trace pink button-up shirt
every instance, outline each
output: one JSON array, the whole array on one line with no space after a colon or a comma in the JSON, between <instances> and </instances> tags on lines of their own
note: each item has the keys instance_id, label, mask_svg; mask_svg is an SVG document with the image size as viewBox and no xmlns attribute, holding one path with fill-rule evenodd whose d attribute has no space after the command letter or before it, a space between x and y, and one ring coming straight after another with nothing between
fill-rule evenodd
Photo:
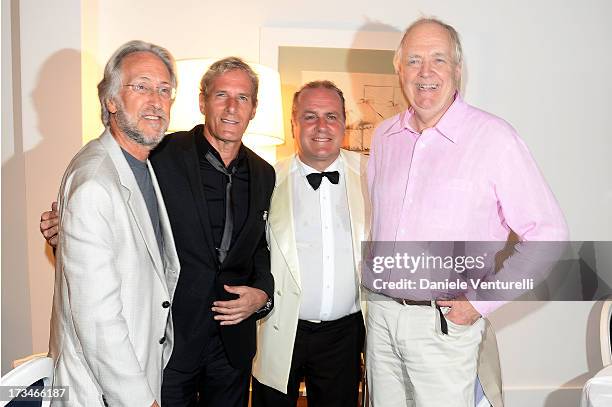
<instances>
[{"instance_id":1,"label":"pink button-up shirt","mask_svg":"<svg viewBox=\"0 0 612 407\"><path fill-rule=\"evenodd\" d=\"M426 129L420 134L412 129L409 123L414 111L410 109L385 121L378 126L373 139L368 167L368 181L372 204L372 241L505 241L511 229L523 241L566 241L568 237L566 222L556 200L524 143L508 123L497 117L466 104L457 92L455 100L435 127ZM473 305L484 317L502 303L472 301Z\"/></svg>"}]
</instances>

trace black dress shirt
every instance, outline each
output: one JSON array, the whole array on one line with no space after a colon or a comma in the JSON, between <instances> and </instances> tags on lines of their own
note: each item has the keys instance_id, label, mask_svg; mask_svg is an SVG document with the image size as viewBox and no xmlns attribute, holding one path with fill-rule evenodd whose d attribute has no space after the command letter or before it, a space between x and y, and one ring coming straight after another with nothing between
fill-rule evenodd
<instances>
[{"instance_id":1,"label":"black dress shirt","mask_svg":"<svg viewBox=\"0 0 612 407\"><path fill-rule=\"evenodd\" d=\"M228 177L214 168L204 156L210 150L221 163L223 162L219 153L203 136L195 138L203 190L209 211L208 215L215 247L220 247L225 223L225 194ZM230 173L235 166L236 171L233 177L233 183L231 191L232 197L232 213L234 221L230 249L241 231L247 218L249 207L249 171L245 147L241 144L237 157L226 167Z\"/></svg>"}]
</instances>

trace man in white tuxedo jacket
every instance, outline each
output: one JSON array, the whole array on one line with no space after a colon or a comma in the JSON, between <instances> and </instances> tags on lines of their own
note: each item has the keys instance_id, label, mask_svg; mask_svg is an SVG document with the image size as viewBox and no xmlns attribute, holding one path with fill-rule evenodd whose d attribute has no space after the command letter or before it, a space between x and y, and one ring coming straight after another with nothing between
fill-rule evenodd
<instances>
[{"instance_id":1,"label":"man in white tuxedo jacket","mask_svg":"<svg viewBox=\"0 0 612 407\"><path fill-rule=\"evenodd\" d=\"M176 84L174 60L167 50L149 43L132 41L119 48L107 63L103 79L98 86L105 131L99 138L88 143L72 160L63 178L58 198L60 217L50 341L50 355L55 361L53 386L68 386L68 400L54 400L54 404L76 406L159 406L162 371L172 352L172 325L170 309L174 290L179 274L179 264L166 211L155 175L147 159L150 150L160 142L168 126L170 109Z\"/></svg>"},{"instance_id":2,"label":"man in white tuxedo jacket","mask_svg":"<svg viewBox=\"0 0 612 407\"><path fill-rule=\"evenodd\" d=\"M268 237L271 256L271 270L275 280L274 307L270 314L258 324L257 352L253 365L253 407L282 407L296 405L300 378L305 377L309 405L357 406L361 355L364 332L361 304L359 266L361 241L365 239L366 203L361 174L366 164L366 156L340 149L345 130L344 99L341 90L329 81L315 81L307 84L296 93L293 100L292 127L297 147L297 154L276 165L276 186L272 197L268 222Z\"/></svg>"}]
</instances>

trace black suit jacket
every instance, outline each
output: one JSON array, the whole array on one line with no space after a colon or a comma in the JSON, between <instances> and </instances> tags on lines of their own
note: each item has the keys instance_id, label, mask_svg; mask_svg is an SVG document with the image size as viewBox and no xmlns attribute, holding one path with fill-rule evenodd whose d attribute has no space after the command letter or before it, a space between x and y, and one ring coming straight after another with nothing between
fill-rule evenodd
<instances>
[{"instance_id":1,"label":"black suit jacket","mask_svg":"<svg viewBox=\"0 0 612 407\"><path fill-rule=\"evenodd\" d=\"M223 289L223 285L246 285L261 289L273 298L274 283L270 268L270 259L265 237L266 216L275 182L275 174L272 166L247 148L247 156L249 171L249 209L245 224L223 263L219 264L212 236L206 200L203 192L195 141L195 137L203 137L203 125L199 125L188 131L171 134L155 149L150 158L156 174L168 213L181 266L181 270L172 305L172 312L174 327L174 349L169 364L175 370L192 371L199 365L202 350L210 336L210 330L218 328L230 363L237 369L250 365L256 350L256 319L263 317L265 313L255 314L237 325L221 326L212 319L212 299L227 300L237 298Z\"/></svg>"}]
</instances>

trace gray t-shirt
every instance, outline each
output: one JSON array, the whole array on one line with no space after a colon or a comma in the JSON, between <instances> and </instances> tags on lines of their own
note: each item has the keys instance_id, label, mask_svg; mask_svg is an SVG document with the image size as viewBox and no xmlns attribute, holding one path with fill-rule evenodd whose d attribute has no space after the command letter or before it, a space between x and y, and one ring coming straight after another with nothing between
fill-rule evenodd
<instances>
[{"instance_id":1,"label":"gray t-shirt","mask_svg":"<svg viewBox=\"0 0 612 407\"><path fill-rule=\"evenodd\" d=\"M159 249L161 254L163 254L163 240L161 232L156 193L152 183L152 180L146 162L141 161L134 157L126 151L121 149L136 179L138 185L145 201L155 234Z\"/></svg>"}]
</instances>

